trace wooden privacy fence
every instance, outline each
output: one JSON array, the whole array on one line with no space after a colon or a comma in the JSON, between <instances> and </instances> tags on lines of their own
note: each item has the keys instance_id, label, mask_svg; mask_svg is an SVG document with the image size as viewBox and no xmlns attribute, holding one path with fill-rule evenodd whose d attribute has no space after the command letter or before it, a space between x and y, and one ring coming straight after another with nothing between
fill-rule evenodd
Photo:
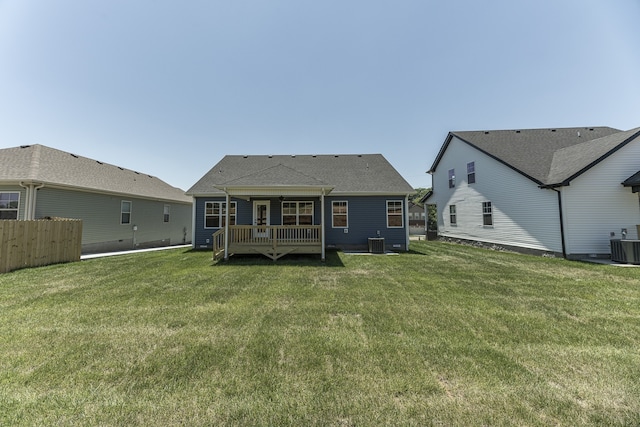
<instances>
[{"instance_id":1,"label":"wooden privacy fence","mask_svg":"<svg viewBox=\"0 0 640 427\"><path fill-rule=\"evenodd\" d=\"M8 272L19 268L32 267L80 260L82 240L82 221L71 219L45 219L41 220L0 220L0 273Z\"/></svg>"}]
</instances>

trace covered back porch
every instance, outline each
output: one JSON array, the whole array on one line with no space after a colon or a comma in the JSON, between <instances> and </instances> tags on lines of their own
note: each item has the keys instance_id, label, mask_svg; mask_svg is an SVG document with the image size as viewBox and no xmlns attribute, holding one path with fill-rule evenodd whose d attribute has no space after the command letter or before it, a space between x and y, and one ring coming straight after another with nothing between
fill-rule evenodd
<instances>
[{"instance_id":1,"label":"covered back porch","mask_svg":"<svg viewBox=\"0 0 640 427\"><path fill-rule=\"evenodd\" d=\"M294 253L303 254L319 254L325 261L325 197L333 188L326 185L295 185L233 186L228 185L216 187L226 194L226 206L231 206L224 213L224 226L213 234L213 259L227 259L234 254L261 254L275 261L285 255ZM250 218L246 215L233 215L231 211L236 204L231 200L247 201L252 210Z\"/></svg>"}]
</instances>

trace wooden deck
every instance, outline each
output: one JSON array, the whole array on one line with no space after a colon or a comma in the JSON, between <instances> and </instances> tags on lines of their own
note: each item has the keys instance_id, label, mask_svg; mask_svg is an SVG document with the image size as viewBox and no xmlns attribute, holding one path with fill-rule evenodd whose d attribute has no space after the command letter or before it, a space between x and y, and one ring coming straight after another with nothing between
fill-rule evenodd
<instances>
[{"instance_id":1,"label":"wooden deck","mask_svg":"<svg viewBox=\"0 0 640 427\"><path fill-rule=\"evenodd\" d=\"M228 251L229 255L238 254L253 254L258 253L266 256L274 260L291 253L322 254L321 225L297 226L266 226L234 225L229 227ZM213 253L214 259L219 259L225 256L225 230L222 229L213 234Z\"/></svg>"}]
</instances>

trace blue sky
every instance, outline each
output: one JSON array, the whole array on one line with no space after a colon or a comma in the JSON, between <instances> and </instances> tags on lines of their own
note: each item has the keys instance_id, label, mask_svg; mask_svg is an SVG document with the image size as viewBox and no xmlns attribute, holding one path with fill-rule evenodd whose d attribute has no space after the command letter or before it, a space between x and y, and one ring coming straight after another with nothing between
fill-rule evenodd
<instances>
[{"instance_id":1,"label":"blue sky","mask_svg":"<svg viewBox=\"0 0 640 427\"><path fill-rule=\"evenodd\" d=\"M640 1L636 0L420 0L368 1L244 0L222 1L108 0L0 0L0 148L37 143L147 173L186 190L226 154L382 153L415 188L432 184L426 172L450 130L511 129L585 126L609 126L625 130L640 126Z\"/></svg>"}]
</instances>

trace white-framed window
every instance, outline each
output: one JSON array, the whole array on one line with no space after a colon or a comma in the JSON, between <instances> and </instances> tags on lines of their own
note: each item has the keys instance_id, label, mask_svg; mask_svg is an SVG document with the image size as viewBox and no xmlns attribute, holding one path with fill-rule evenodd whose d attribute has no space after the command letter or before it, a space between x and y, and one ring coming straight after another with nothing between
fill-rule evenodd
<instances>
[{"instance_id":1,"label":"white-framed window","mask_svg":"<svg viewBox=\"0 0 640 427\"><path fill-rule=\"evenodd\" d=\"M404 217L403 210L404 202L391 200L392 201L386 201L387 213L387 228L402 228L404 225Z\"/></svg>"},{"instance_id":2,"label":"white-framed window","mask_svg":"<svg viewBox=\"0 0 640 427\"><path fill-rule=\"evenodd\" d=\"M448 182L449 188L454 188L455 186L455 169L450 169L448 172Z\"/></svg>"},{"instance_id":3,"label":"white-framed window","mask_svg":"<svg viewBox=\"0 0 640 427\"><path fill-rule=\"evenodd\" d=\"M313 201L284 201L282 204L282 225L313 225L314 203Z\"/></svg>"},{"instance_id":4,"label":"white-framed window","mask_svg":"<svg viewBox=\"0 0 640 427\"><path fill-rule=\"evenodd\" d=\"M475 162L471 162L467 163L467 180L468 184L472 184L476 182L475 171Z\"/></svg>"},{"instance_id":5,"label":"white-framed window","mask_svg":"<svg viewBox=\"0 0 640 427\"><path fill-rule=\"evenodd\" d=\"M332 201L332 228L348 228L348 201Z\"/></svg>"},{"instance_id":6,"label":"white-framed window","mask_svg":"<svg viewBox=\"0 0 640 427\"><path fill-rule=\"evenodd\" d=\"M163 214L163 221L164 223L168 223L170 220L170 205L166 204L164 205Z\"/></svg>"},{"instance_id":7,"label":"white-framed window","mask_svg":"<svg viewBox=\"0 0 640 427\"><path fill-rule=\"evenodd\" d=\"M17 220L18 218L19 209L20 193L18 192L0 192L0 220Z\"/></svg>"},{"instance_id":8,"label":"white-framed window","mask_svg":"<svg viewBox=\"0 0 640 427\"><path fill-rule=\"evenodd\" d=\"M457 218L456 205L450 205L449 207L450 225L457 225Z\"/></svg>"},{"instance_id":9,"label":"white-framed window","mask_svg":"<svg viewBox=\"0 0 640 427\"><path fill-rule=\"evenodd\" d=\"M491 226L493 225L492 214L492 203L490 202L482 202L483 221L483 225L486 226Z\"/></svg>"},{"instance_id":10,"label":"white-framed window","mask_svg":"<svg viewBox=\"0 0 640 427\"><path fill-rule=\"evenodd\" d=\"M122 200L121 203L121 224L123 225L130 224L131 222L132 206L132 202L130 201L126 201Z\"/></svg>"},{"instance_id":11,"label":"white-framed window","mask_svg":"<svg viewBox=\"0 0 640 427\"><path fill-rule=\"evenodd\" d=\"M206 201L205 204L204 220L205 228L221 228L225 226L226 210L226 202L218 201ZM236 216L237 206L235 201L230 202L229 221L230 225L236 225Z\"/></svg>"}]
</instances>

